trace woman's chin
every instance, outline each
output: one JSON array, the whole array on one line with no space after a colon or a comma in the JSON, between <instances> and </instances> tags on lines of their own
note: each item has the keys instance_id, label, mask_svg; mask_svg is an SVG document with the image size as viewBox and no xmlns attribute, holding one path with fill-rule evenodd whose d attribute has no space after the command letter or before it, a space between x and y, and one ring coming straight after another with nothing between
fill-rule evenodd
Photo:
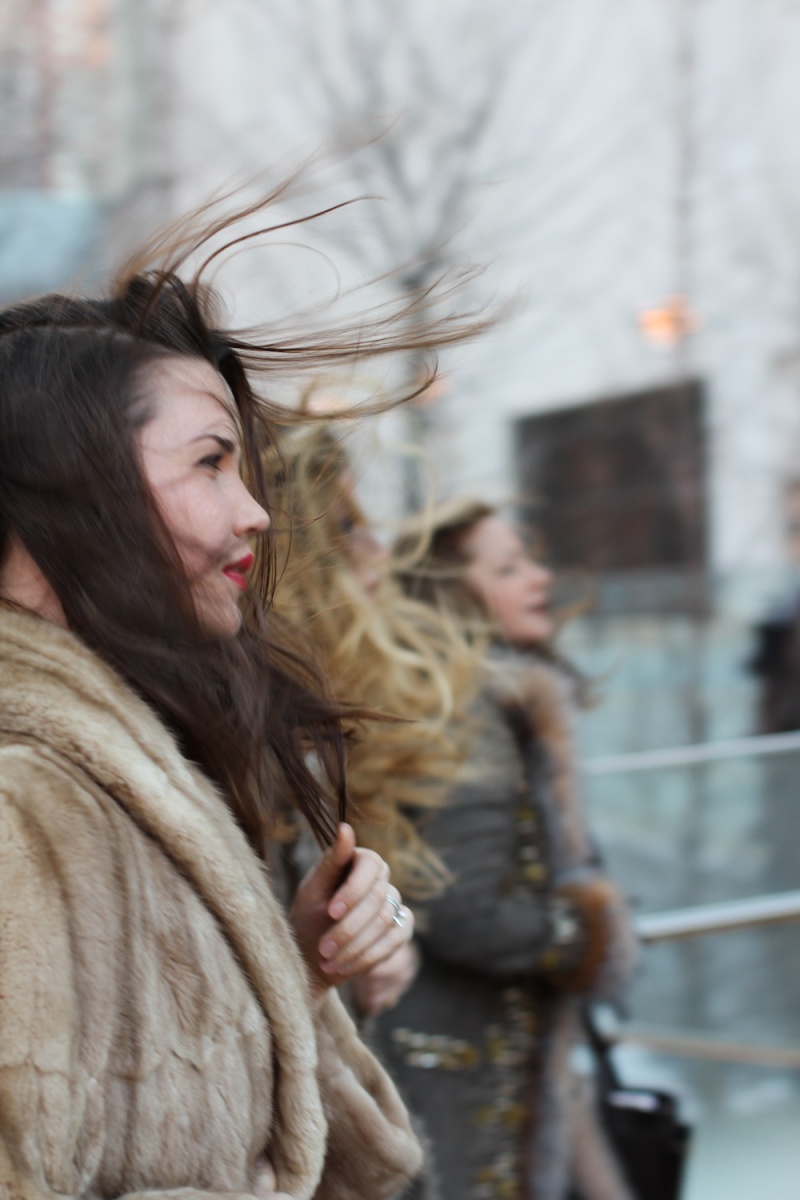
<instances>
[{"instance_id":1,"label":"woman's chin","mask_svg":"<svg viewBox=\"0 0 800 1200\"><path fill-rule=\"evenodd\" d=\"M241 630L243 619L241 611L237 603L212 606L198 606L198 617L204 634L211 640L224 640L234 638Z\"/></svg>"},{"instance_id":2,"label":"woman's chin","mask_svg":"<svg viewBox=\"0 0 800 1200\"><path fill-rule=\"evenodd\" d=\"M521 623L513 632L509 639L511 643L522 649L533 648L549 641L554 631L552 622L549 617L542 616L530 619Z\"/></svg>"}]
</instances>

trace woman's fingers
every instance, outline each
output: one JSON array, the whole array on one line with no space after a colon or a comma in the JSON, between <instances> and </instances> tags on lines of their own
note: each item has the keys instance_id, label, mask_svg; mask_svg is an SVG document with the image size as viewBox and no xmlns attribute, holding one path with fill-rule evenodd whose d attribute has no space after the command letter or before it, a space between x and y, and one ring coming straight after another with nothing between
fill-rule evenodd
<instances>
[{"instance_id":1,"label":"woman's fingers","mask_svg":"<svg viewBox=\"0 0 800 1200\"><path fill-rule=\"evenodd\" d=\"M374 1016L394 1006L412 984L419 967L419 959L413 941L402 946L381 963L353 980L353 996L358 1010L365 1016Z\"/></svg>"},{"instance_id":2,"label":"woman's fingers","mask_svg":"<svg viewBox=\"0 0 800 1200\"><path fill-rule=\"evenodd\" d=\"M397 889L389 885L382 885L382 891L372 890L348 916L348 922L333 927L321 941L322 970L328 975L352 976L368 970L392 955L409 941L413 933L413 914L403 905Z\"/></svg>"},{"instance_id":3,"label":"woman's fingers","mask_svg":"<svg viewBox=\"0 0 800 1200\"><path fill-rule=\"evenodd\" d=\"M356 853L355 834L350 825L343 823L338 826L336 840L311 870L301 884L302 902L306 909L320 908L327 916L332 916L329 910L334 898L342 890L341 883L343 876L349 876Z\"/></svg>"},{"instance_id":4,"label":"woman's fingers","mask_svg":"<svg viewBox=\"0 0 800 1200\"><path fill-rule=\"evenodd\" d=\"M358 933L343 944L337 956L338 960L352 967L357 963L363 962L365 956L373 947L386 941L388 935L395 948L406 943L411 935L411 914L402 903L400 895L396 888L389 886L384 894L378 898L377 910L372 918L362 926Z\"/></svg>"},{"instance_id":5,"label":"woman's fingers","mask_svg":"<svg viewBox=\"0 0 800 1200\"><path fill-rule=\"evenodd\" d=\"M399 893L390 883L387 871L380 873L375 881L351 906L346 915L328 929L320 942L320 954L325 959L336 959L343 962L351 958L367 944L373 941L391 925L401 903Z\"/></svg>"},{"instance_id":6,"label":"woman's fingers","mask_svg":"<svg viewBox=\"0 0 800 1200\"><path fill-rule=\"evenodd\" d=\"M356 848L352 827L342 824L339 829L335 843L301 884L292 911L295 932L311 972L313 987L323 989L352 978L384 961L410 940L413 930L413 916L403 905L399 892L390 884L388 867L381 857L368 849Z\"/></svg>"},{"instance_id":7,"label":"woman's fingers","mask_svg":"<svg viewBox=\"0 0 800 1200\"><path fill-rule=\"evenodd\" d=\"M347 876L331 897L328 907L329 916L336 922L343 920L373 888L389 884L389 868L380 856L368 849L357 848L352 851Z\"/></svg>"},{"instance_id":8,"label":"woman's fingers","mask_svg":"<svg viewBox=\"0 0 800 1200\"><path fill-rule=\"evenodd\" d=\"M294 1200L291 1196L284 1192L277 1192L275 1189L277 1185L274 1171L268 1159L262 1155L255 1164L256 1172L253 1193L257 1200Z\"/></svg>"},{"instance_id":9,"label":"woman's fingers","mask_svg":"<svg viewBox=\"0 0 800 1200\"><path fill-rule=\"evenodd\" d=\"M353 973L360 973L383 962L395 954L402 947L406 947L413 937L414 929L414 920L413 913L400 903L393 911L393 917L385 932L370 942L365 939L347 961Z\"/></svg>"},{"instance_id":10,"label":"woman's fingers","mask_svg":"<svg viewBox=\"0 0 800 1200\"><path fill-rule=\"evenodd\" d=\"M410 913L403 928L393 927L370 943L364 946L352 957L347 959L343 965L344 973L349 976L358 975L376 966L397 952L400 947L406 944L413 933L413 922Z\"/></svg>"}]
</instances>

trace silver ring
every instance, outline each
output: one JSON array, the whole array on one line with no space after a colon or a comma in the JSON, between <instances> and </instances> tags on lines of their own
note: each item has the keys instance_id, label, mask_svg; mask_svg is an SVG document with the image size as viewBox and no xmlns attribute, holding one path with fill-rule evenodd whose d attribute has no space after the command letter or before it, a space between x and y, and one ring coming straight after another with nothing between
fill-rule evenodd
<instances>
[{"instance_id":1,"label":"silver ring","mask_svg":"<svg viewBox=\"0 0 800 1200\"><path fill-rule=\"evenodd\" d=\"M387 893L386 899L393 909L392 921L397 926L401 928L405 926L407 918L407 914L401 902L395 899L391 894Z\"/></svg>"}]
</instances>

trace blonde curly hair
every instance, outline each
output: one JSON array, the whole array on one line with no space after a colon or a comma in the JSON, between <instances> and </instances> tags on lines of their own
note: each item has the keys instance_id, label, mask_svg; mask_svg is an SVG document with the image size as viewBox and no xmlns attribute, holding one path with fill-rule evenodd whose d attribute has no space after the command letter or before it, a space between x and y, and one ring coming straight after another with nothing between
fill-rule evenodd
<instances>
[{"instance_id":1,"label":"blonde curly hair","mask_svg":"<svg viewBox=\"0 0 800 1200\"><path fill-rule=\"evenodd\" d=\"M280 568L274 607L311 642L336 698L369 711L372 719L360 720L347 747L347 779L359 841L380 853L390 865L394 882L409 899L425 899L440 892L450 878L445 866L424 840L424 810L442 805L465 757L466 711L476 688L480 655L447 616L405 595L386 570L372 591L366 592L348 561L348 543L354 531L370 527L352 492L348 454L328 423L287 430L279 448L265 454L272 502L274 532Z\"/></svg>"}]
</instances>

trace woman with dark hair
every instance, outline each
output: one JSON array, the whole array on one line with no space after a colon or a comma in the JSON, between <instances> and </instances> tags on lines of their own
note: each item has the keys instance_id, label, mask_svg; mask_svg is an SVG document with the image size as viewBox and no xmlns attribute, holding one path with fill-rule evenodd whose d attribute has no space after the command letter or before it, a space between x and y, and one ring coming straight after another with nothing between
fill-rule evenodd
<instances>
[{"instance_id":1,"label":"woman with dark hair","mask_svg":"<svg viewBox=\"0 0 800 1200\"><path fill-rule=\"evenodd\" d=\"M601 868L588 835L577 787L573 721L581 680L552 650L553 620L549 605L550 573L531 558L516 531L489 504L457 500L418 522L398 546L398 573L409 593L458 616L468 636L492 639L474 719L474 736L462 779L442 809L420 816L420 832L450 870L454 882L439 896L416 908L421 966L415 983L395 1008L380 1018L380 1043L386 1059L431 1147L429 1169L418 1194L431 1200L630 1200L629 1192L595 1118L587 1089L571 1070L570 1054L580 1035L579 1004L592 997L616 995L630 970L632 945L622 896Z\"/></svg>"},{"instance_id":2,"label":"woman with dark hair","mask_svg":"<svg viewBox=\"0 0 800 1200\"><path fill-rule=\"evenodd\" d=\"M343 336L265 341L225 332L199 277L181 282L177 258L154 270L131 268L103 301L50 296L0 312L0 1195L18 1200L159 1195L347 1200L388 1197L419 1169L420 1151L391 1082L362 1044L331 987L390 957L409 939L413 922L377 853L356 848L345 815L341 705L332 702L288 627L264 614L275 573L260 452L286 413L256 396L246 368L302 367L404 345L384 317L353 342ZM275 793L289 794L325 849L320 863L300 887L288 922L271 893L264 860ZM202 247L206 235L178 240L188 253Z\"/></svg>"}]
</instances>

